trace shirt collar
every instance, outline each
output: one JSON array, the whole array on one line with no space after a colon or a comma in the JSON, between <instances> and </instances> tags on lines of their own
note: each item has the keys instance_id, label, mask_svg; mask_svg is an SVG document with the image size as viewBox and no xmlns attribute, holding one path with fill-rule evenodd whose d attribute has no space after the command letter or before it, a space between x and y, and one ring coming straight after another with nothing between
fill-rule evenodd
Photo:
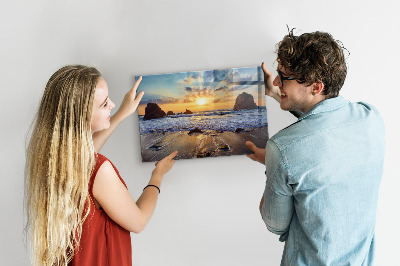
<instances>
[{"instance_id":1,"label":"shirt collar","mask_svg":"<svg viewBox=\"0 0 400 266\"><path fill-rule=\"evenodd\" d=\"M327 99L320 102L304 113L298 118L298 122L299 121L309 116L320 113L331 111L337 109L338 109L343 106L350 103L351 102L347 100L343 97L339 95L339 96L332 98Z\"/></svg>"}]
</instances>

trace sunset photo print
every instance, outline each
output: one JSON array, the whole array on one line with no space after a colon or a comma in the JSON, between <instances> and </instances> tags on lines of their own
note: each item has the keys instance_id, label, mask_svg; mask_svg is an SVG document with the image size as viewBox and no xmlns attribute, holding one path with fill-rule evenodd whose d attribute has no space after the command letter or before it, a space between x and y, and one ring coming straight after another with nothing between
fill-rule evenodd
<instances>
[{"instance_id":1,"label":"sunset photo print","mask_svg":"<svg viewBox=\"0 0 400 266\"><path fill-rule=\"evenodd\" d=\"M246 67L218 70L211 70L149 75L144 75L137 91L143 91L144 95L138 108L142 162L158 161L178 149L177 159L185 159L237 155L252 153L245 147L245 143L248 139L260 147L265 147L268 137L267 109L265 103L263 74L260 67Z\"/></svg>"}]
</instances>

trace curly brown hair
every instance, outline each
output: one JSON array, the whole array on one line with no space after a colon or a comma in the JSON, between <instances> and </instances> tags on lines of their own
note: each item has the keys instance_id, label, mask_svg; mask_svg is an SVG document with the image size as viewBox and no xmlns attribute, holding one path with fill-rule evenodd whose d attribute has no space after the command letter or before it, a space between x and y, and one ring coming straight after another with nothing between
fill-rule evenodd
<instances>
[{"instance_id":1,"label":"curly brown hair","mask_svg":"<svg viewBox=\"0 0 400 266\"><path fill-rule=\"evenodd\" d=\"M343 50L345 49L342 45L340 41L336 41L329 33L321 32L317 31L312 33L305 33L299 36L295 36L292 29L277 45L277 60L285 69L287 73L296 77L298 82L302 84L304 83L308 86L315 82L321 82L325 85L322 93L328 98L332 98L338 96L339 92L343 85L347 74L347 68Z\"/></svg>"}]
</instances>

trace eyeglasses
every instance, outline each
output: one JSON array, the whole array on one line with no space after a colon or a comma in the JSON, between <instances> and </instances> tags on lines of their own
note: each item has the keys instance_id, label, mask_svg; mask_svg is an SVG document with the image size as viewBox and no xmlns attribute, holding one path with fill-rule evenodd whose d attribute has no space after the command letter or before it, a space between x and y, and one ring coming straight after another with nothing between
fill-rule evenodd
<instances>
[{"instance_id":1,"label":"eyeglasses","mask_svg":"<svg viewBox=\"0 0 400 266\"><path fill-rule=\"evenodd\" d=\"M295 80L298 78L294 77L287 77L283 76L282 72L278 70L277 70L280 80L282 86L283 88L283 81L286 80Z\"/></svg>"}]
</instances>

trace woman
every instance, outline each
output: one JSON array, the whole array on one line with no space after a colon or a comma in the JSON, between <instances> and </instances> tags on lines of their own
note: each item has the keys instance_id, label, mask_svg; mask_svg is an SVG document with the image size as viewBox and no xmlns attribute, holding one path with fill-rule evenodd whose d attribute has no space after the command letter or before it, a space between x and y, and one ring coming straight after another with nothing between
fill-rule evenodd
<instances>
[{"instance_id":1,"label":"woman","mask_svg":"<svg viewBox=\"0 0 400 266\"><path fill-rule=\"evenodd\" d=\"M131 197L115 166L105 157L98 153L119 123L135 111L144 93L136 93L141 77L126 95L118 111L110 119L110 112L115 106L109 97L107 84L95 68L77 65L63 67L52 75L46 86L35 121L27 152L25 187L27 214L27 228L30 232L33 265L132 265L130 232L140 233L147 224L155 208L163 175L171 169L177 150L157 163L149 182L136 202Z\"/></svg>"}]
</instances>

